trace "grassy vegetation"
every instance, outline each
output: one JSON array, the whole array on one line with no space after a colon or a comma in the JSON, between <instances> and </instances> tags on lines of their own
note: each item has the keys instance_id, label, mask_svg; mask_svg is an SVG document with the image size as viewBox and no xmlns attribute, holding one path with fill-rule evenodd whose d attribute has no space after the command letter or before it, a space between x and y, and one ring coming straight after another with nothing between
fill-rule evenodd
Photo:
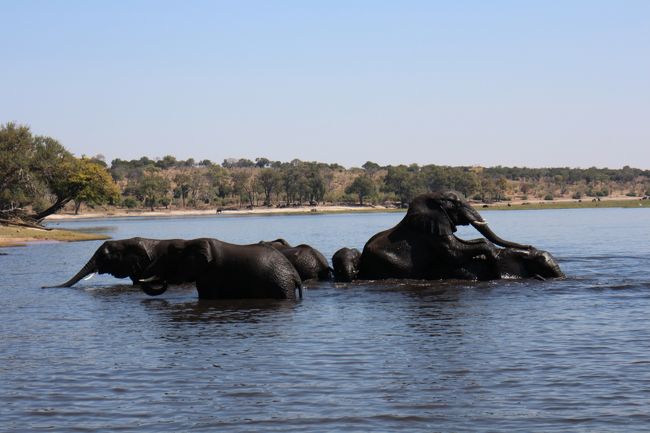
<instances>
[{"instance_id":1,"label":"grassy vegetation","mask_svg":"<svg viewBox=\"0 0 650 433\"><path fill-rule=\"evenodd\" d=\"M592 208L631 208L650 207L650 201L646 200L606 200L598 201L584 200L581 202L577 201L547 201L535 203L530 203L512 204L509 206L505 203L494 204L488 205L487 209L494 210L511 210L534 209L569 209ZM476 207L479 209L484 208L478 204Z\"/></svg>"},{"instance_id":2,"label":"grassy vegetation","mask_svg":"<svg viewBox=\"0 0 650 433\"><path fill-rule=\"evenodd\" d=\"M93 234L64 230L43 230L24 227L0 225L0 247L15 246L23 245L27 242L36 241L60 241L71 242L76 241L99 240L108 239L109 236L98 234Z\"/></svg>"}]
</instances>

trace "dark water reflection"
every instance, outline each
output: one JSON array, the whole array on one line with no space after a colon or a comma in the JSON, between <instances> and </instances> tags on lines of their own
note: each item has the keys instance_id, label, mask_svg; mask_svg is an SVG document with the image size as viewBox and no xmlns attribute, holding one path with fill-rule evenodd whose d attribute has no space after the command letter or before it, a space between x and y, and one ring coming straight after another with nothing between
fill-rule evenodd
<instances>
[{"instance_id":1,"label":"dark water reflection","mask_svg":"<svg viewBox=\"0 0 650 433\"><path fill-rule=\"evenodd\" d=\"M3 294L0 327L0 432L41 431L283 431L423 431L648 431L650 399L650 212L646 210L605 210L485 212L495 231L507 239L531 243L555 253L569 277L561 281L438 282L310 283L302 302L198 301L193 287L174 287L160 298L149 298L120 280L99 276L70 289L41 290L39 286L68 279L85 261L100 243L44 244L2 251L10 254L0 257L0 288ZM282 236L294 243L309 242L329 256L342 245L361 247L369 235L398 221L401 215L358 215L99 221L65 223L66 228L102 227L117 239L137 235L161 238L211 236L243 243ZM476 236L469 230L462 230L463 237Z\"/></svg>"}]
</instances>

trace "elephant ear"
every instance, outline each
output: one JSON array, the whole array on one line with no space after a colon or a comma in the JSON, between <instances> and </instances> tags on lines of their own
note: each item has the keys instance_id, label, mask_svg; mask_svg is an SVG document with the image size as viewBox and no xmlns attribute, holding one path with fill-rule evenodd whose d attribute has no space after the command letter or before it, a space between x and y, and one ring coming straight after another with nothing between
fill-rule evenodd
<instances>
[{"instance_id":1,"label":"elephant ear","mask_svg":"<svg viewBox=\"0 0 650 433\"><path fill-rule=\"evenodd\" d=\"M446 216L437 220L436 219L435 228L433 233L441 236L449 236L453 234L457 230L456 226L449 217Z\"/></svg>"},{"instance_id":2,"label":"elephant ear","mask_svg":"<svg viewBox=\"0 0 650 433\"><path fill-rule=\"evenodd\" d=\"M194 248L192 254L192 260L194 267L201 268L205 266L213 260L211 245L208 239L199 239L195 241Z\"/></svg>"},{"instance_id":3,"label":"elephant ear","mask_svg":"<svg viewBox=\"0 0 650 433\"><path fill-rule=\"evenodd\" d=\"M152 250L151 243L144 240L138 237L137 244L138 249L142 251L146 257L146 259L150 262L154 259L154 255Z\"/></svg>"},{"instance_id":4,"label":"elephant ear","mask_svg":"<svg viewBox=\"0 0 650 433\"><path fill-rule=\"evenodd\" d=\"M140 275L151 263L153 258L147 245L142 240L138 238L135 242L127 244L124 251L123 259L125 264L130 267L130 272L134 275Z\"/></svg>"},{"instance_id":5,"label":"elephant ear","mask_svg":"<svg viewBox=\"0 0 650 433\"><path fill-rule=\"evenodd\" d=\"M444 207L444 203L442 204L437 200L427 200L426 207L420 207L416 210L410 209L404 219L405 222L412 230L438 236L448 236L452 234L456 231L456 227Z\"/></svg>"}]
</instances>

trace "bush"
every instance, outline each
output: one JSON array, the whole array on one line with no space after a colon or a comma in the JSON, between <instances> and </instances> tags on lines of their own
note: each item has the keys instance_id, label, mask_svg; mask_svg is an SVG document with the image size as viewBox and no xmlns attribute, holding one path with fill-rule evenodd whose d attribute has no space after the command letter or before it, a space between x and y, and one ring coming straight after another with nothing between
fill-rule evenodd
<instances>
[{"instance_id":1,"label":"bush","mask_svg":"<svg viewBox=\"0 0 650 433\"><path fill-rule=\"evenodd\" d=\"M582 193L578 191L576 192L572 195L573 200L574 199L581 199L582 197Z\"/></svg>"},{"instance_id":2,"label":"bush","mask_svg":"<svg viewBox=\"0 0 650 433\"><path fill-rule=\"evenodd\" d=\"M138 207L139 203L135 198L131 197L126 197L122 202L122 206L131 209Z\"/></svg>"},{"instance_id":3,"label":"bush","mask_svg":"<svg viewBox=\"0 0 650 433\"><path fill-rule=\"evenodd\" d=\"M554 198L553 194L549 193L544 196L544 200L550 201L554 200Z\"/></svg>"},{"instance_id":4,"label":"bush","mask_svg":"<svg viewBox=\"0 0 650 433\"><path fill-rule=\"evenodd\" d=\"M626 192L626 196L631 197L636 197L636 193L632 192L628 192L627 194Z\"/></svg>"}]
</instances>

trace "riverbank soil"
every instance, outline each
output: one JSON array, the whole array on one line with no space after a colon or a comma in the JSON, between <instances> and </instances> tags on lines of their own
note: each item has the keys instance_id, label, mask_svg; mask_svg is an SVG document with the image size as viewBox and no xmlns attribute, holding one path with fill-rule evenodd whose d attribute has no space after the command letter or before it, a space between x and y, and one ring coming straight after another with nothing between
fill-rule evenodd
<instances>
[{"instance_id":1,"label":"riverbank soil","mask_svg":"<svg viewBox=\"0 0 650 433\"><path fill-rule=\"evenodd\" d=\"M29 242L48 241L61 241L68 242L92 240L98 240L109 239L110 237L105 235L84 233L72 231L55 229L49 230L9 225L0 225L0 247L21 246Z\"/></svg>"},{"instance_id":2,"label":"riverbank soil","mask_svg":"<svg viewBox=\"0 0 650 433\"><path fill-rule=\"evenodd\" d=\"M217 211L216 209L157 209L153 211L143 210L130 210L117 208L93 211L76 215L70 212L61 212L47 217L46 221L85 219L138 217L150 218L219 215L240 216L251 215L259 216L270 215L310 214L335 213L380 212L405 212L405 209L400 209L378 205L374 206L357 206L322 205L318 206L309 206L278 208L258 207L251 209L226 209ZM616 196L618 197L604 197L600 200L589 198L580 200L572 199L539 200L541 199L504 201L486 204L478 202L470 202L477 209L507 210L522 209L563 209L584 208L617 207L625 208L650 207L650 200L637 197Z\"/></svg>"}]
</instances>

